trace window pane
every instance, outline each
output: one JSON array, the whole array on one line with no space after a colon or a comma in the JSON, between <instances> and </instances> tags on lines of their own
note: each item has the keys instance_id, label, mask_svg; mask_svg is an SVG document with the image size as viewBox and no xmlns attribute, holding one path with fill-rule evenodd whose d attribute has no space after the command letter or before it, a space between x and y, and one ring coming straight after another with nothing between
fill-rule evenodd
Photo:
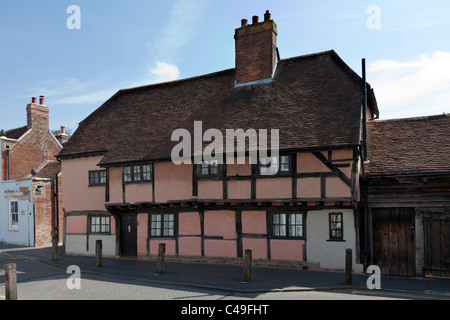
<instances>
[{"instance_id":1,"label":"window pane","mask_svg":"<svg viewBox=\"0 0 450 320\"><path fill-rule=\"evenodd\" d=\"M152 180L151 179L151 165L144 165L142 166L143 174L143 180L148 181Z\"/></svg>"},{"instance_id":2,"label":"window pane","mask_svg":"<svg viewBox=\"0 0 450 320\"><path fill-rule=\"evenodd\" d=\"M133 178L134 176L134 181L141 181L141 167L139 166L134 166L133 169L133 174L134 172Z\"/></svg>"},{"instance_id":3,"label":"window pane","mask_svg":"<svg viewBox=\"0 0 450 320\"><path fill-rule=\"evenodd\" d=\"M289 164L290 157L285 155L280 157L280 171L283 172L289 172L290 170L290 162Z\"/></svg>"},{"instance_id":4,"label":"window pane","mask_svg":"<svg viewBox=\"0 0 450 320\"><path fill-rule=\"evenodd\" d=\"M99 174L99 183L104 184L106 184L106 171L100 171Z\"/></svg>"},{"instance_id":5,"label":"window pane","mask_svg":"<svg viewBox=\"0 0 450 320\"><path fill-rule=\"evenodd\" d=\"M127 182L128 182L132 181L131 168L132 167L124 167L123 170L124 181Z\"/></svg>"}]
</instances>

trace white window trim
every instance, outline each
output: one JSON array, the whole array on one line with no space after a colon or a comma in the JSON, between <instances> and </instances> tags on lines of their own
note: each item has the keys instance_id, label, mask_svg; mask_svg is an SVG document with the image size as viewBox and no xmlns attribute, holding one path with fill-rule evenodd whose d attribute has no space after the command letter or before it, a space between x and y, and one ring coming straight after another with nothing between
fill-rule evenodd
<instances>
[{"instance_id":1,"label":"white window trim","mask_svg":"<svg viewBox=\"0 0 450 320\"><path fill-rule=\"evenodd\" d=\"M19 214L19 200L15 198L10 198L12 199L8 199L8 219L9 231L15 231L19 230L19 225L12 225L12 217L11 206L11 202L17 202L17 222L18 224Z\"/></svg>"}]
</instances>

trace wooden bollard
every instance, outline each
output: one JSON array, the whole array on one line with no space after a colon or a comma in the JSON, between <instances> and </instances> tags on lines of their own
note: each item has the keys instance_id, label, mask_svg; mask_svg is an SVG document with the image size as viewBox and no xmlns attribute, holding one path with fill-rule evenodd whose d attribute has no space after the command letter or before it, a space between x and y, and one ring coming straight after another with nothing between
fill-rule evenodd
<instances>
[{"instance_id":1,"label":"wooden bollard","mask_svg":"<svg viewBox=\"0 0 450 320\"><path fill-rule=\"evenodd\" d=\"M352 276L352 249L346 249L345 260L345 268L346 278L345 283L346 285L350 285L353 283Z\"/></svg>"},{"instance_id":2,"label":"wooden bollard","mask_svg":"<svg viewBox=\"0 0 450 320\"><path fill-rule=\"evenodd\" d=\"M252 250L248 249L245 250L244 263L243 282L249 282L251 277L251 268L252 254Z\"/></svg>"},{"instance_id":3,"label":"wooden bollard","mask_svg":"<svg viewBox=\"0 0 450 320\"><path fill-rule=\"evenodd\" d=\"M101 267L102 265L102 240L96 240L96 265L97 267Z\"/></svg>"},{"instance_id":4,"label":"wooden bollard","mask_svg":"<svg viewBox=\"0 0 450 320\"><path fill-rule=\"evenodd\" d=\"M164 243L160 243L159 245L158 256L158 260L156 273L158 274L162 274L164 272L164 268L165 250L166 244Z\"/></svg>"},{"instance_id":5,"label":"wooden bollard","mask_svg":"<svg viewBox=\"0 0 450 320\"><path fill-rule=\"evenodd\" d=\"M5 264L5 299L8 300L16 300L18 299L17 288L17 280L16 265L15 263Z\"/></svg>"}]
</instances>

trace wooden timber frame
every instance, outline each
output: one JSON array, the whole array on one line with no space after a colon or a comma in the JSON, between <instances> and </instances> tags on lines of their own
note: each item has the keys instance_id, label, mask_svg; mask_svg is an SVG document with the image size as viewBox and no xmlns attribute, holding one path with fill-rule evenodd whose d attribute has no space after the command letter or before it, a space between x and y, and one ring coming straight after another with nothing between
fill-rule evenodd
<instances>
[{"instance_id":1,"label":"wooden timber frame","mask_svg":"<svg viewBox=\"0 0 450 320\"><path fill-rule=\"evenodd\" d=\"M363 234L360 242L368 241L369 255L365 265L375 264L381 261L376 257L383 254L388 257L394 249L402 250L397 242L393 241L393 235L403 241L410 241L412 245L412 252L404 253L413 265L404 265L409 262L402 262L390 261L384 270L384 274L409 276L450 277L450 172L437 173L404 174L384 176L368 176L365 181L361 181L362 188L367 187L367 198L362 197L359 207L361 214L364 210L364 206L367 205L367 222L368 228L366 238ZM382 241L383 233L390 241L390 245L376 243ZM385 228L384 233L377 229L384 224ZM408 211L412 217L412 221L407 219ZM382 254L376 252L384 247Z\"/></svg>"},{"instance_id":2,"label":"wooden timber frame","mask_svg":"<svg viewBox=\"0 0 450 320\"><path fill-rule=\"evenodd\" d=\"M272 223L271 214L281 212L298 212L303 214L304 224L304 237L295 239L306 239L306 219L308 211L317 210L325 210L354 209L354 205L351 203L349 198L337 198L333 201L322 201L319 199L307 199L312 201L299 201L295 199L264 199L252 200L247 199L238 201L236 200L198 199L169 201L166 203L142 202L133 204L126 203L106 204L106 208L116 222L116 252L118 256L122 256L120 239L121 235L120 216L125 215L134 214L171 213L175 215L175 229L174 236L169 238L159 237L152 238L150 235L150 220L148 218L146 252L146 256L150 257L150 241L155 240L160 242L163 239L175 240L175 255L179 256L179 239L183 237L191 237L188 235L180 235L178 231L178 216L179 212L199 212L200 222L201 257L205 257L205 240L212 239L222 239L221 237L209 236L205 236L204 225L204 215L205 211L215 211L219 210L234 211L235 215L236 229L236 246L237 258L244 257L243 238L258 238L267 240L267 259L271 261L271 254L270 241L272 239ZM242 211L266 211L266 234L250 234L242 232ZM305 264L307 260L306 247L302 248Z\"/></svg>"}]
</instances>

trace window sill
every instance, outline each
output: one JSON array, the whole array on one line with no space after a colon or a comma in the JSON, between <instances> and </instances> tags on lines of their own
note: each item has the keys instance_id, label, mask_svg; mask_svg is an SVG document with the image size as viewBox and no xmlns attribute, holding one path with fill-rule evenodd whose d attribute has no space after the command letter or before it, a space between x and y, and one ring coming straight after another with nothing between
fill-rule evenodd
<instances>
[{"instance_id":1,"label":"window sill","mask_svg":"<svg viewBox=\"0 0 450 320\"><path fill-rule=\"evenodd\" d=\"M346 242L346 240L342 239L329 239L325 241L329 242Z\"/></svg>"},{"instance_id":2,"label":"window sill","mask_svg":"<svg viewBox=\"0 0 450 320\"><path fill-rule=\"evenodd\" d=\"M18 232L19 230L19 228L17 227L12 227L8 228L8 231L14 232Z\"/></svg>"}]
</instances>

